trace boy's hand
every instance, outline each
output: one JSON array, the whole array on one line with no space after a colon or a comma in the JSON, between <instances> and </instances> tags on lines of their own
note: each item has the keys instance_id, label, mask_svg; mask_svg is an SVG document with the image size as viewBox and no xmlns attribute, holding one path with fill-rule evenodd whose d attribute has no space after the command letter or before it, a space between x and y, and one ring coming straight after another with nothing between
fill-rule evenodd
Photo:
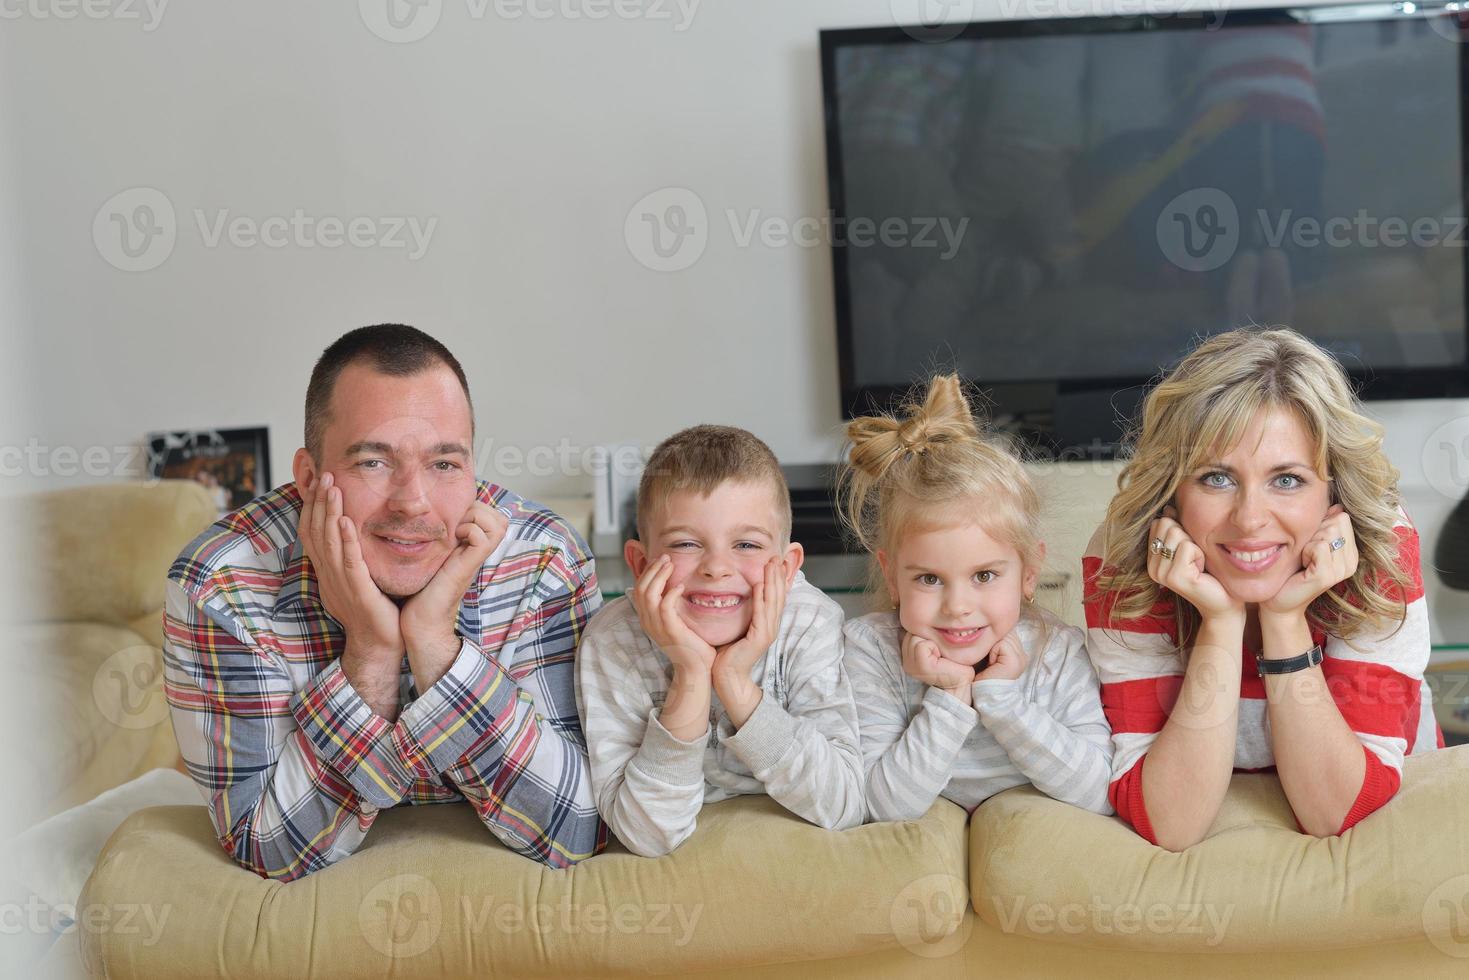
<instances>
[{"instance_id":1,"label":"boy's hand","mask_svg":"<svg viewBox=\"0 0 1469 980\"><path fill-rule=\"evenodd\" d=\"M904 673L927 685L947 692L966 705L972 704L972 693L969 687L976 678L973 668L958 663L943 656L937 644L933 641L905 631L901 644L901 662Z\"/></svg>"},{"instance_id":2,"label":"boy's hand","mask_svg":"<svg viewBox=\"0 0 1469 980\"><path fill-rule=\"evenodd\" d=\"M754 587L752 620L745 636L719 649L713 667L713 685L737 730L760 703L762 692L750 677L754 667L769 650L776 638L789 588L786 572L788 562L782 557L772 559L766 564L762 582Z\"/></svg>"},{"instance_id":3,"label":"boy's hand","mask_svg":"<svg viewBox=\"0 0 1469 980\"><path fill-rule=\"evenodd\" d=\"M694 633L683 620L679 611L684 589L682 585L667 589L667 583L672 571L671 559L665 554L646 567L642 576L628 593L643 629L674 666L675 674L685 676L709 675L716 658L715 649Z\"/></svg>"},{"instance_id":4,"label":"boy's hand","mask_svg":"<svg viewBox=\"0 0 1469 980\"><path fill-rule=\"evenodd\" d=\"M401 631L399 609L374 583L367 569L354 523L342 514L342 497L329 472L301 488L302 508L298 524L298 536L317 583L320 600L325 611L342 626L346 643L341 658L342 669L351 685L379 717L396 720L400 668L405 646Z\"/></svg>"},{"instance_id":5,"label":"boy's hand","mask_svg":"<svg viewBox=\"0 0 1469 980\"><path fill-rule=\"evenodd\" d=\"M455 537L458 543L427 585L404 604L401 614L401 626L416 684L420 692L426 691L444 675L463 646L456 630L458 615L466 592L479 574L484 563L503 538L508 526L508 518L498 510L476 501L455 529Z\"/></svg>"},{"instance_id":6,"label":"boy's hand","mask_svg":"<svg viewBox=\"0 0 1469 980\"><path fill-rule=\"evenodd\" d=\"M986 680L1013 680L1018 678L1026 668L1029 658L1013 629L994 644L987 656L989 665L982 670L972 679L976 682Z\"/></svg>"}]
</instances>

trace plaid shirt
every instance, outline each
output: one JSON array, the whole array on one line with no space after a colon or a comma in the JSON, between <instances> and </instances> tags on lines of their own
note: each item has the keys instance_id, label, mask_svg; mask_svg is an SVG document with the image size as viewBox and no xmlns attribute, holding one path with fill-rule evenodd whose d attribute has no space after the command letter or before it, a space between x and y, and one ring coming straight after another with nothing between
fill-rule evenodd
<instances>
[{"instance_id":1,"label":"plaid shirt","mask_svg":"<svg viewBox=\"0 0 1469 980\"><path fill-rule=\"evenodd\" d=\"M165 690L183 759L205 798L221 845L238 863L262 876L290 880L331 864L357 849L380 809L401 803L424 804L469 799L485 826L511 849L556 868L568 866L603 849L607 832L597 814L574 696L574 652L589 620L601 604L592 557L578 535L555 514L498 486L480 481L477 497L510 517L505 537L465 595L456 624L464 645L447 673L426 692L417 692L405 657L401 670L398 720L392 723L373 713L349 683L339 664L346 634L321 605L317 583L296 532L302 500L294 483L272 490L219 521L188 545L169 571L164 618Z\"/></svg>"}]
</instances>

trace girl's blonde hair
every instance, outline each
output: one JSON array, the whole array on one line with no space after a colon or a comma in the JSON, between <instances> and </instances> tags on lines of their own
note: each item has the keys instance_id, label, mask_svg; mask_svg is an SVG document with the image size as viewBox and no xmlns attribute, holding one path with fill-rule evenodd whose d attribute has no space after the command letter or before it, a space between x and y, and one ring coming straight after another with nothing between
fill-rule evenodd
<instances>
[{"instance_id":1,"label":"girl's blonde hair","mask_svg":"<svg viewBox=\"0 0 1469 980\"><path fill-rule=\"evenodd\" d=\"M1397 564L1398 541L1393 529L1399 514L1398 472L1382 452L1383 428L1365 416L1341 365L1329 354L1293 330L1249 328L1219 334L1202 342L1146 396L1141 423L1128 434L1129 459L1118 477L1118 491L1108 509L1101 540L1104 571L1096 579L1096 593L1116 593L1113 618L1127 620L1149 613L1165 591L1146 573L1149 524L1164 513L1184 478L1235 447L1255 417L1268 408L1290 411L1300 420L1316 449L1312 463L1319 477L1331 479L1332 502L1341 504L1350 518L1361 557L1354 575L1313 602L1307 611L1308 623L1344 639L1404 618L1407 577ZM1180 646L1188 647L1199 626L1199 614L1188 602L1174 602Z\"/></svg>"},{"instance_id":2,"label":"girl's blonde hair","mask_svg":"<svg viewBox=\"0 0 1469 980\"><path fill-rule=\"evenodd\" d=\"M881 414L857 418L848 423L839 482L840 514L851 535L870 556L869 587L875 606L893 608L876 556L879 549L891 555L902 532L913 527L940 527L971 520L991 536L1015 548L1027 569L1040 566L1040 499L1018 456L996 436L986 433L974 414L956 375L934 376L922 393L913 392L898 414Z\"/></svg>"}]
</instances>

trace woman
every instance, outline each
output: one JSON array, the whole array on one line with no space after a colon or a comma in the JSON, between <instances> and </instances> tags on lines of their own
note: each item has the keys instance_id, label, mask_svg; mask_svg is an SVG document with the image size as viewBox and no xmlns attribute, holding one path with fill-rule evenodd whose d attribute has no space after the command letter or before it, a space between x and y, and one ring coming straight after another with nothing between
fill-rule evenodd
<instances>
[{"instance_id":1,"label":"woman","mask_svg":"<svg viewBox=\"0 0 1469 980\"><path fill-rule=\"evenodd\" d=\"M1202 343L1150 393L1114 500L1084 559L1089 653L1098 672L1115 748L1110 797L1116 811L1145 838L1173 851L1201 841L1218 812L1233 770L1275 767L1301 831L1323 837L1343 832L1396 794L1404 755L1443 746L1422 674L1430 651L1417 534L1398 505L1397 472L1382 453L1382 429L1364 416L1343 370L1332 357L1292 330L1256 330L1223 333Z\"/></svg>"}]
</instances>

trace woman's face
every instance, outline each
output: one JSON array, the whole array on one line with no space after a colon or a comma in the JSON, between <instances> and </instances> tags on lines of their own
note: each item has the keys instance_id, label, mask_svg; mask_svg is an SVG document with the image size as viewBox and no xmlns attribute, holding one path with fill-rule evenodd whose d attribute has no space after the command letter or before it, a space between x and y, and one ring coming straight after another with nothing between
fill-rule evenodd
<instances>
[{"instance_id":1,"label":"woman's face","mask_svg":"<svg viewBox=\"0 0 1469 980\"><path fill-rule=\"evenodd\" d=\"M1175 495L1179 524L1205 555L1205 568L1236 600L1258 604L1273 598L1287 579L1302 568L1301 556L1305 546L1317 530L1331 504L1330 482L1314 471L1315 447L1299 418L1287 409L1266 409L1257 415L1236 446L1221 458L1210 460L1185 477Z\"/></svg>"}]
</instances>

